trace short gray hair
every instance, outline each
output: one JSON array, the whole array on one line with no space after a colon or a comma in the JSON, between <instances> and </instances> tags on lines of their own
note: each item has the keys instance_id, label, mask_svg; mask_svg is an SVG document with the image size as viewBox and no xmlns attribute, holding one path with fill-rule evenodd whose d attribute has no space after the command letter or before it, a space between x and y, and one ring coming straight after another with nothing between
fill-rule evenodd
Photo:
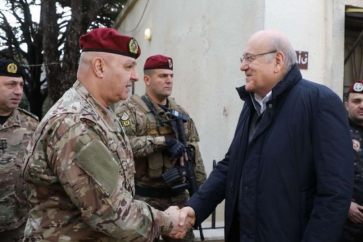
<instances>
[{"instance_id":1,"label":"short gray hair","mask_svg":"<svg viewBox=\"0 0 363 242\"><path fill-rule=\"evenodd\" d=\"M285 57L284 67L287 73L297 61L296 53L291 44L289 41L286 41L279 36L272 36L271 40L270 45L271 50L274 50L279 51L283 53ZM272 55L267 55L266 57L266 61L270 62L272 59Z\"/></svg>"}]
</instances>

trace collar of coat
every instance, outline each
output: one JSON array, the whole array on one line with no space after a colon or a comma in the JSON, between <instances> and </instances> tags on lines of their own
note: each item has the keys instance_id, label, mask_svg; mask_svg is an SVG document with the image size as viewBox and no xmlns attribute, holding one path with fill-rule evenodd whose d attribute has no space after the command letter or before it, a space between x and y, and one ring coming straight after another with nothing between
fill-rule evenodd
<instances>
[{"instance_id":1,"label":"collar of coat","mask_svg":"<svg viewBox=\"0 0 363 242\"><path fill-rule=\"evenodd\" d=\"M302 78L301 72L300 71L296 64L295 64L284 77L282 80L278 82L276 86L272 89L272 99L276 98L277 97L284 92L290 89L298 83ZM243 101L250 100L250 96L249 92L245 90L245 85L237 88L236 89L240 97Z\"/></svg>"}]
</instances>

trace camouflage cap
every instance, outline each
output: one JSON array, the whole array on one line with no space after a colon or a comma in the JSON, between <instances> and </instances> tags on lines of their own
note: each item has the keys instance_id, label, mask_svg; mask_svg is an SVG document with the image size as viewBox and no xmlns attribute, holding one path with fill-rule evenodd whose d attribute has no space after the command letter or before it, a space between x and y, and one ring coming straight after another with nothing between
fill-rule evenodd
<instances>
[{"instance_id":1,"label":"camouflage cap","mask_svg":"<svg viewBox=\"0 0 363 242\"><path fill-rule=\"evenodd\" d=\"M20 77L24 77L22 78L25 79L25 72L23 68L17 61L10 59L1 59L0 62L0 76Z\"/></svg>"}]
</instances>

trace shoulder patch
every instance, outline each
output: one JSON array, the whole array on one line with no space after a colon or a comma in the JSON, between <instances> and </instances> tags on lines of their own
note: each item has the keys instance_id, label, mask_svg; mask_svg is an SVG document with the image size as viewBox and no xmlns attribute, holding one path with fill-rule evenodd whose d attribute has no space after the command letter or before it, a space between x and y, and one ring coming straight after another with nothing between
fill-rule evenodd
<instances>
[{"instance_id":1,"label":"shoulder patch","mask_svg":"<svg viewBox=\"0 0 363 242\"><path fill-rule=\"evenodd\" d=\"M104 193L108 196L112 196L117 186L119 173L119 167L117 163L108 149L100 140L94 139L85 138L78 141L79 143L74 146L73 150L77 153L76 160L76 164L90 176L101 188Z\"/></svg>"},{"instance_id":2,"label":"shoulder patch","mask_svg":"<svg viewBox=\"0 0 363 242\"><path fill-rule=\"evenodd\" d=\"M25 114L26 114L26 115L31 117L37 121L39 121L38 117L30 112L26 110L21 108L17 108L19 111Z\"/></svg>"},{"instance_id":3,"label":"shoulder patch","mask_svg":"<svg viewBox=\"0 0 363 242\"><path fill-rule=\"evenodd\" d=\"M120 119L120 121L123 127L126 127L131 125L130 116L128 113L128 111L124 111L121 116Z\"/></svg>"},{"instance_id":4,"label":"shoulder patch","mask_svg":"<svg viewBox=\"0 0 363 242\"><path fill-rule=\"evenodd\" d=\"M127 111L124 111L120 118L122 121L129 120L130 117Z\"/></svg>"}]
</instances>

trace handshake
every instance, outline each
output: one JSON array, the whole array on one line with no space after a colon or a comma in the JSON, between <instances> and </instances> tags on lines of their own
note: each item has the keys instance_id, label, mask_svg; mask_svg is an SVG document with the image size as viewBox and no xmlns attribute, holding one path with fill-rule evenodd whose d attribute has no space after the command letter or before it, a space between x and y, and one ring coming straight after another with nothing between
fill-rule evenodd
<instances>
[{"instance_id":1,"label":"handshake","mask_svg":"<svg viewBox=\"0 0 363 242\"><path fill-rule=\"evenodd\" d=\"M184 238L188 230L189 230L194 226L195 222L195 214L194 210L190 207L185 207L181 209L177 206L170 206L167 210L163 211L168 214L173 222L172 230L170 232L167 236L178 239L180 239Z\"/></svg>"}]
</instances>

